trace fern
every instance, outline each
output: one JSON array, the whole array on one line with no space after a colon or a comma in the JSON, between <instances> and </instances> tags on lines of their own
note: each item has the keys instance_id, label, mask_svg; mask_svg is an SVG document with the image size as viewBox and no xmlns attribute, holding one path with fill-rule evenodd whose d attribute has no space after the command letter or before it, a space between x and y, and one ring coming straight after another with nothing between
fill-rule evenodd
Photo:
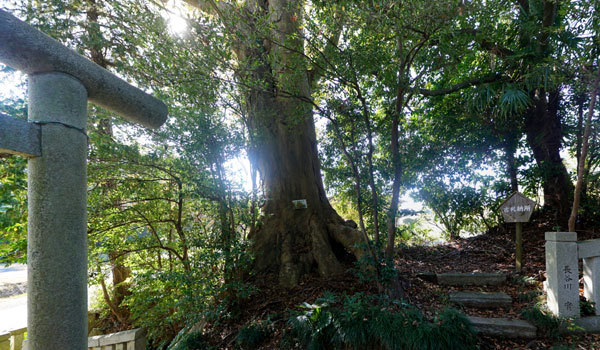
<instances>
[{"instance_id":1,"label":"fern","mask_svg":"<svg viewBox=\"0 0 600 350\"><path fill-rule=\"evenodd\" d=\"M238 334L236 338L236 343L240 349L256 349L263 343L271 336L272 332L270 328L270 321L269 319L263 322L255 322L239 330Z\"/></svg>"},{"instance_id":2,"label":"fern","mask_svg":"<svg viewBox=\"0 0 600 350\"><path fill-rule=\"evenodd\" d=\"M499 101L498 110L499 108L500 115L504 116L515 115L521 112L526 109L530 105L530 101L529 97L525 91L512 85L508 85L504 89Z\"/></svg>"},{"instance_id":3,"label":"fern","mask_svg":"<svg viewBox=\"0 0 600 350\"><path fill-rule=\"evenodd\" d=\"M456 310L449 309L442 312L430 323L415 309L404 304L399 308L387 299L358 294L343 297L343 302L334 304L330 303L302 304L303 311L289 319L289 329L284 335L281 347L311 349L411 349L415 350L452 349L476 349L477 347L472 328L467 318Z\"/></svg>"}]
</instances>

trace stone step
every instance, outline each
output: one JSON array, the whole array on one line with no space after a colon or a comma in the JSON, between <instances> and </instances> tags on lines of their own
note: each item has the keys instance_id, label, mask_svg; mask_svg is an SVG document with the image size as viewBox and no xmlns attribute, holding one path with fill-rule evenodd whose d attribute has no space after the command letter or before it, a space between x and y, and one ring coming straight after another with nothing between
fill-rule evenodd
<instances>
[{"instance_id":1,"label":"stone step","mask_svg":"<svg viewBox=\"0 0 600 350\"><path fill-rule=\"evenodd\" d=\"M536 337L537 328L529 322L523 320L503 318L492 318L472 317L468 317L477 332L482 335L495 336L501 336L509 338L526 338L531 339Z\"/></svg>"},{"instance_id":2,"label":"stone step","mask_svg":"<svg viewBox=\"0 0 600 350\"><path fill-rule=\"evenodd\" d=\"M509 308L512 304L512 298L505 293L499 292L472 292L461 291L457 292L453 292L449 293L449 298L452 302L461 304L468 307L485 308L493 308L504 307Z\"/></svg>"},{"instance_id":3,"label":"stone step","mask_svg":"<svg viewBox=\"0 0 600 350\"><path fill-rule=\"evenodd\" d=\"M437 274L436 279L437 283L441 285L461 286L478 285L499 285L505 283L507 278L506 274L500 273L445 273L441 274Z\"/></svg>"}]
</instances>

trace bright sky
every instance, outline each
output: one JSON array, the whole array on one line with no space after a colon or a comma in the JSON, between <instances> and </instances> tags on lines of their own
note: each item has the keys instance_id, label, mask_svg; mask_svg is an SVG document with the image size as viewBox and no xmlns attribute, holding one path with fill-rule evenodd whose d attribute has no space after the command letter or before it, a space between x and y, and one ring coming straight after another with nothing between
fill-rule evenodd
<instances>
[{"instance_id":1,"label":"bright sky","mask_svg":"<svg viewBox=\"0 0 600 350\"><path fill-rule=\"evenodd\" d=\"M161 14L167 22L172 34L180 36L184 35L188 30L188 25L185 14L185 9L181 7L181 3L174 0L170 0L166 5L166 9L162 10Z\"/></svg>"}]
</instances>

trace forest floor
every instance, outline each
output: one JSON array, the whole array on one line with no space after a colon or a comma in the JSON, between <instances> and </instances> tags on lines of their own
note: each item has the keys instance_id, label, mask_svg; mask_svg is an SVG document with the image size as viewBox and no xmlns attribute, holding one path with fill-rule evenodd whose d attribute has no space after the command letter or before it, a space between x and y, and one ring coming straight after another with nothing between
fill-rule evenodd
<instances>
[{"instance_id":1,"label":"forest floor","mask_svg":"<svg viewBox=\"0 0 600 350\"><path fill-rule=\"evenodd\" d=\"M498 228L484 234L435 246L406 246L399 248L395 264L403 279L407 302L416 307L430 320L439 311L450 306L460 309L469 316L496 317L523 319L521 312L537 303L543 295L542 283L545 279L545 268L544 233L553 230L544 218L539 218L523 226L523 272L518 276L514 271L514 225ZM305 302L312 303L327 291L339 294L352 294L358 292L378 294L375 284L360 282L353 272L332 279L323 279L316 276L305 276L299 286L287 290L279 287L275 275L252 283L260 290L241 306L237 317L216 327L207 327L212 329L211 343L222 349L234 349L238 330L253 322L270 318L274 331L269 341L262 345L259 349L278 349L290 310L300 310L299 305ZM507 282L500 286L493 287L491 291L503 292L514 298L511 308L488 310L461 307L449 304L448 293L460 288L434 284L418 278L417 274L428 272L438 273L449 272L505 272L508 276ZM600 335L590 334L558 337L538 329L538 338L533 340L484 337L479 336L479 347L485 349L600 349ZM600 238L600 232L590 230L578 230L578 240ZM490 291L489 287L470 287L471 291Z\"/></svg>"},{"instance_id":2,"label":"forest floor","mask_svg":"<svg viewBox=\"0 0 600 350\"><path fill-rule=\"evenodd\" d=\"M511 308L488 309L460 308L469 316L510 318L515 319L523 319L521 312L544 299L542 282L546 279L545 272L545 233L553 230L544 218L523 225L523 268L521 274L515 273L515 260L514 223L484 234L435 246L421 246L405 247L399 250L396 265L402 275L408 276L410 282L407 291L409 303L416 306L427 315L448 306L448 293L452 291L465 290L465 287L440 286L420 279L415 275L425 272L443 273L448 272L502 272L508 275L507 283L494 287L472 287L467 289L474 291L494 291L503 292L512 297L513 301ZM600 349L600 335L592 334L569 336L558 338L552 334L544 334L543 330L538 330L538 338L533 340L520 339L516 340L486 337L480 337L480 349ZM600 232L589 230L578 230L578 240L600 238ZM583 287L580 280L580 290L583 294Z\"/></svg>"}]
</instances>

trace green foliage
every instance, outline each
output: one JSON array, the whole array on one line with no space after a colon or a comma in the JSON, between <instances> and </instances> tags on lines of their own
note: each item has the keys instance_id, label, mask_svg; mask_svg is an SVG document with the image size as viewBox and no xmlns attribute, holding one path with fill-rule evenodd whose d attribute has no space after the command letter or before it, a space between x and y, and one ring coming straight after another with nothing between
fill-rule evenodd
<instances>
[{"instance_id":1,"label":"green foliage","mask_svg":"<svg viewBox=\"0 0 600 350\"><path fill-rule=\"evenodd\" d=\"M425 226L426 218L423 213L418 213L418 216L414 217L407 217L402 219L402 223L398 225L397 230L399 233L399 239L401 244L410 245L421 245L430 242L434 239L431 234L433 231ZM398 218L402 218L402 210Z\"/></svg>"},{"instance_id":2,"label":"green foliage","mask_svg":"<svg viewBox=\"0 0 600 350\"><path fill-rule=\"evenodd\" d=\"M131 287L131 295L126 297L125 304L130 311L135 324L148 330L148 335L154 344L168 344L178 331L186 325L194 324L202 320L209 320L216 324L236 316L236 310L256 291L252 287L237 280L232 280L226 284L222 282L224 257L219 245L212 245L206 242L197 241L193 243L194 252L189 261L189 269L176 261L170 262L171 267L162 271L142 271L134 274L134 282ZM247 255L245 247L241 254Z\"/></svg>"},{"instance_id":3,"label":"green foliage","mask_svg":"<svg viewBox=\"0 0 600 350\"><path fill-rule=\"evenodd\" d=\"M374 215L379 215L379 226L384 226L384 212L391 202L395 160L401 165L401 192L415 187L452 237L467 229L475 232L498 223L497 201L506 194L505 143L515 138L521 186L530 194L538 194L544 178L553 168L535 164L523 137L526 116L535 98L561 86L561 93L585 91L586 79L575 70L597 62L598 12L596 2L561 2L554 22L542 28L544 5L560 2L527 1L532 10L528 13L511 2L495 0L483 2L429 1L313 1L305 9L286 9L305 13L293 35L283 35L280 27L261 12L229 10L224 18L195 11L182 11L190 30L185 36L171 36L164 14L175 11L160 1L90 1L9 2L21 17L73 48L166 101L172 118L159 131L143 132L95 106L90 107L88 131L90 139L89 190L89 252L92 283L101 283L115 262L131 269L130 293L125 301L134 324L148 328L151 339L158 345L167 343L182 327L207 315L215 320L233 318L254 290L237 278L242 267L251 265L246 237L258 214L255 198L244 192L226 167L269 136L253 133L248 126L257 121L255 100L285 99L291 112L282 118L289 129L304 121L299 116L313 106L326 121L319 133L326 183L342 209L356 218L361 207L367 233L375 232ZM331 297L306 307L292 322L290 344L315 347L368 346L375 343L387 348L473 347L467 340L469 325L457 314L447 310L430 323L412 309L364 296L344 296L340 302ZM25 262L26 228L25 161L19 157L0 159L0 263ZM582 208L585 213L599 218L598 143L594 140L596 152L589 164L588 189ZM396 272L392 264L366 255L358 270L363 280L372 279L377 269L377 283L388 284ZM567 102L558 106L569 121L565 139L571 151L576 149L576 116L566 110L575 106ZM24 118L23 101L3 102L0 111ZM252 325L238 336L247 347L258 339L261 332ZM555 325L543 311L532 309L525 313L550 329ZM411 238L418 228L412 224L398 228L403 239ZM299 95L307 75L311 77L311 92ZM392 138L392 119L399 118L397 139ZM468 83L483 77L498 77L490 83ZM477 172L488 164L489 178ZM401 148L393 155L391 143L397 142ZM436 96L421 91L445 91ZM285 55L285 51L299 51L300 55Z\"/></svg>"},{"instance_id":4,"label":"green foliage","mask_svg":"<svg viewBox=\"0 0 600 350\"><path fill-rule=\"evenodd\" d=\"M543 292L536 290L532 290L530 291L524 292L520 292L518 296L518 298L519 302L523 302L527 303L535 300L544 294L543 293Z\"/></svg>"},{"instance_id":5,"label":"green foliage","mask_svg":"<svg viewBox=\"0 0 600 350\"><path fill-rule=\"evenodd\" d=\"M386 259L382 254L378 253L382 250L378 246L374 246L373 249L374 256L370 254L365 254L358 260L354 262L355 268L351 271L356 274L362 283L370 283L375 282L383 286L390 286L398 272L394 266L394 262ZM367 249L366 244L363 249Z\"/></svg>"},{"instance_id":6,"label":"green foliage","mask_svg":"<svg viewBox=\"0 0 600 350\"><path fill-rule=\"evenodd\" d=\"M4 157L0 154L0 264L26 263L27 243L26 239L27 235L27 178L26 173L27 159L20 157ZM18 98L14 100L0 100L0 113L5 113L12 117L25 119L26 106L24 102ZM0 78L0 84L3 83Z\"/></svg>"},{"instance_id":7,"label":"green foliage","mask_svg":"<svg viewBox=\"0 0 600 350\"><path fill-rule=\"evenodd\" d=\"M26 187L26 179L25 172L27 160L22 158L12 157L10 158L0 158L0 203L0 264L25 263L26 259L27 243L26 239L27 233L27 227L26 220L27 216Z\"/></svg>"},{"instance_id":8,"label":"green foliage","mask_svg":"<svg viewBox=\"0 0 600 350\"><path fill-rule=\"evenodd\" d=\"M168 350L206 350L213 349L207 343L204 336L201 331L195 331L197 332L192 332L184 334L177 342L175 346L169 347Z\"/></svg>"},{"instance_id":9,"label":"green foliage","mask_svg":"<svg viewBox=\"0 0 600 350\"><path fill-rule=\"evenodd\" d=\"M344 295L338 303L334 295L328 293L314 304L305 303L300 307L305 310L290 318L289 327L285 334L281 345L288 348L317 349L376 349L380 348L387 349L477 349L476 341L470 324L464 315L455 310L449 309L443 311L430 321L426 320L418 311L399 302L358 293L354 295Z\"/></svg>"},{"instance_id":10,"label":"green foliage","mask_svg":"<svg viewBox=\"0 0 600 350\"><path fill-rule=\"evenodd\" d=\"M596 314L595 306L595 302L593 302L586 300L580 300L580 312L581 316L595 316Z\"/></svg>"},{"instance_id":11,"label":"green foliage","mask_svg":"<svg viewBox=\"0 0 600 350\"><path fill-rule=\"evenodd\" d=\"M558 345L554 345L552 346L552 350L571 350L575 349L575 346L573 345L564 345L560 344Z\"/></svg>"},{"instance_id":12,"label":"green foliage","mask_svg":"<svg viewBox=\"0 0 600 350\"><path fill-rule=\"evenodd\" d=\"M522 275L516 275L512 277L512 282L517 284L521 286L525 286L538 284L538 282L536 278L532 276Z\"/></svg>"},{"instance_id":13,"label":"green foliage","mask_svg":"<svg viewBox=\"0 0 600 350\"><path fill-rule=\"evenodd\" d=\"M237 346L244 350L256 349L267 340L269 339L272 333L271 327L272 325L269 319L268 320L256 322L252 322L251 324L240 329L236 338L236 342Z\"/></svg>"},{"instance_id":14,"label":"green foliage","mask_svg":"<svg viewBox=\"0 0 600 350\"><path fill-rule=\"evenodd\" d=\"M562 321L551 313L547 308L544 303L537 303L536 305L526 308L521 312L521 316L532 323L543 333L548 337L557 338L559 337L559 332Z\"/></svg>"},{"instance_id":15,"label":"green foliage","mask_svg":"<svg viewBox=\"0 0 600 350\"><path fill-rule=\"evenodd\" d=\"M424 201L434 212L436 220L440 222L445 233L452 239L458 238L462 230L466 230L473 233L478 233L499 223L499 217L495 208L497 204L497 195L494 190L483 186L479 188L469 186L453 179L449 179L447 182L428 179L423 182L423 187L419 190L418 197Z\"/></svg>"}]
</instances>

